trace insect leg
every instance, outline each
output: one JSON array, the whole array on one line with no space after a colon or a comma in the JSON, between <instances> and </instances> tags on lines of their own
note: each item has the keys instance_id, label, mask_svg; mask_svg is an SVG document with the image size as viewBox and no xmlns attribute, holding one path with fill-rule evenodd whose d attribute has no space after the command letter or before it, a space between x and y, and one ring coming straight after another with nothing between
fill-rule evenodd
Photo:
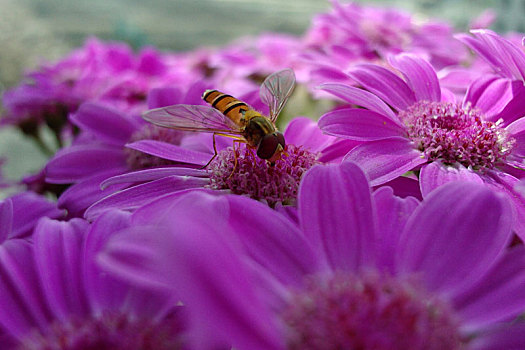
<instances>
[{"instance_id":1,"label":"insect leg","mask_svg":"<svg viewBox=\"0 0 525 350\"><path fill-rule=\"evenodd\" d=\"M227 179L230 179L233 175L237 167L238 163L238 158L237 153L235 147L235 143L238 143L239 145L244 142L242 141L244 140L233 140L232 146L233 150L234 158L234 166L231 173L228 177Z\"/></svg>"},{"instance_id":2,"label":"insect leg","mask_svg":"<svg viewBox=\"0 0 525 350\"><path fill-rule=\"evenodd\" d=\"M213 144L214 154L210 160L202 167L199 169L204 169L217 157L218 153L216 147L216 141L215 139L216 133L213 133L212 140L213 140Z\"/></svg>"}]
</instances>

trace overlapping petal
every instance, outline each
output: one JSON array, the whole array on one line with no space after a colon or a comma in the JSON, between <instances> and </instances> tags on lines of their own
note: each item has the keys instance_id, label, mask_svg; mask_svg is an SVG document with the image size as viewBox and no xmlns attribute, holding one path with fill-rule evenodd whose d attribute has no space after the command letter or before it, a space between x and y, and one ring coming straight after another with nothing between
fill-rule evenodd
<instances>
[{"instance_id":1,"label":"overlapping petal","mask_svg":"<svg viewBox=\"0 0 525 350\"><path fill-rule=\"evenodd\" d=\"M365 90L344 84L328 83L326 84L322 84L319 88L336 96L342 99L349 104L360 106L386 116L396 122L397 118L393 111L377 96Z\"/></svg>"},{"instance_id":2,"label":"overlapping petal","mask_svg":"<svg viewBox=\"0 0 525 350\"><path fill-rule=\"evenodd\" d=\"M369 186L365 176L360 168L350 162L346 162L341 165L317 166L311 169L304 177L300 187L298 202L300 224L307 238L332 269L337 270L356 271L358 267L373 264L376 257L375 245L376 235L376 214L372 204Z\"/></svg>"},{"instance_id":3,"label":"overlapping petal","mask_svg":"<svg viewBox=\"0 0 525 350\"><path fill-rule=\"evenodd\" d=\"M192 321L199 325L193 336L199 348L208 348L228 345L232 343L240 348L253 349L281 349L280 338L275 324L250 281L248 268L238 254L239 246L226 237L226 216L213 221L194 220L196 216L213 217L218 206L224 208L222 203L213 202L214 197L201 193L193 192L175 204L181 209L168 216L166 212L161 212L159 218L153 220L158 225L154 232L149 228L132 230L126 233L125 239L118 239L110 243L101 261L110 269L175 289L185 305L192 310ZM216 321L221 324L220 329L214 326ZM214 323L209 322L210 316Z\"/></svg>"},{"instance_id":4,"label":"overlapping petal","mask_svg":"<svg viewBox=\"0 0 525 350\"><path fill-rule=\"evenodd\" d=\"M70 117L71 121L77 126L83 130L91 133L104 142L111 145L121 146L128 142L132 135L138 128L137 122L133 123L132 119L127 117L118 111L103 105L94 103L86 103L81 105L77 112Z\"/></svg>"},{"instance_id":5,"label":"overlapping petal","mask_svg":"<svg viewBox=\"0 0 525 350\"><path fill-rule=\"evenodd\" d=\"M202 178L172 175L165 177L116 192L96 202L85 211L85 218L92 219L109 209L114 208L124 210L133 210L163 195L173 192L179 191L190 188L199 188L209 183L209 178Z\"/></svg>"},{"instance_id":6,"label":"overlapping petal","mask_svg":"<svg viewBox=\"0 0 525 350\"><path fill-rule=\"evenodd\" d=\"M426 61L418 56L407 54L401 54L394 56L390 56L389 61L391 65L402 73L411 89L414 93L417 100L435 101L437 102L441 101L441 91L438 79L433 67Z\"/></svg>"},{"instance_id":7,"label":"overlapping petal","mask_svg":"<svg viewBox=\"0 0 525 350\"><path fill-rule=\"evenodd\" d=\"M91 145L79 145L77 146L72 146L57 153L48 163L46 167L46 181L52 183L73 183L87 178L96 173L111 170L123 172L127 169L125 157L121 149L110 146L101 145L97 146Z\"/></svg>"},{"instance_id":8,"label":"overlapping petal","mask_svg":"<svg viewBox=\"0 0 525 350\"><path fill-rule=\"evenodd\" d=\"M240 196L228 196L227 198L232 214L229 219L229 224L234 233L239 239L245 248L247 253L253 261L259 264L284 285L299 286L304 282L304 276L316 272L319 268L319 262L310 244L306 241L299 228L292 224L290 220L264 205Z\"/></svg>"},{"instance_id":9,"label":"overlapping petal","mask_svg":"<svg viewBox=\"0 0 525 350\"><path fill-rule=\"evenodd\" d=\"M461 165L454 167L445 165L440 162L431 162L433 163L423 165L420 172L420 178L419 180L421 192L424 197L426 196L435 189L446 183L459 180L464 181L471 181L477 183L483 184L483 181L481 177L473 171L468 169Z\"/></svg>"},{"instance_id":10,"label":"overlapping petal","mask_svg":"<svg viewBox=\"0 0 525 350\"><path fill-rule=\"evenodd\" d=\"M496 260L504 250L511 237L512 211L507 198L481 185L469 182L454 182L442 186L427 196L424 202L415 212L411 220L407 223L400 239L400 247L396 259L399 273L420 272L426 286L431 290L452 296L462 292L478 280Z\"/></svg>"},{"instance_id":11,"label":"overlapping petal","mask_svg":"<svg viewBox=\"0 0 525 350\"><path fill-rule=\"evenodd\" d=\"M362 141L372 141L395 137L400 137L404 136L405 132L404 128L383 115L370 110L354 108L342 108L329 112L321 117L319 121L319 127L326 133L330 135L347 138L351 140Z\"/></svg>"},{"instance_id":12,"label":"overlapping petal","mask_svg":"<svg viewBox=\"0 0 525 350\"><path fill-rule=\"evenodd\" d=\"M205 166L214 154L210 154L193 150L164 142L149 140L144 140L135 142L126 145L126 147L165 159L180 162Z\"/></svg>"},{"instance_id":13,"label":"overlapping petal","mask_svg":"<svg viewBox=\"0 0 525 350\"><path fill-rule=\"evenodd\" d=\"M387 182L396 178L426 162L424 155L413 147L412 143L407 139L399 137L367 142L357 146L350 151L345 158L345 161L353 162L359 165L365 173L373 186Z\"/></svg>"},{"instance_id":14,"label":"overlapping petal","mask_svg":"<svg viewBox=\"0 0 525 350\"><path fill-rule=\"evenodd\" d=\"M368 90L379 97L388 104L397 110L404 110L416 102L416 98L414 93L408 85L400 78L392 72L382 67L370 64L359 64L349 72L349 75Z\"/></svg>"},{"instance_id":15,"label":"overlapping petal","mask_svg":"<svg viewBox=\"0 0 525 350\"><path fill-rule=\"evenodd\" d=\"M49 219L43 219L35 229L34 239L36 267L46 299L55 318L63 322L69 322L72 317L82 317L87 313L88 307L83 288L82 260L83 256L81 251L83 238L87 225L85 221L78 219L74 219L70 222L60 222Z\"/></svg>"},{"instance_id":16,"label":"overlapping petal","mask_svg":"<svg viewBox=\"0 0 525 350\"><path fill-rule=\"evenodd\" d=\"M492 324L514 318L520 315L525 309L525 291L523 287L525 284L525 249L521 246L514 248L503 256L499 260L482 279L466 292L456 297L454 303L464 321L463 329L475 330L482 328Z\"/></svg>"}]
</instances>

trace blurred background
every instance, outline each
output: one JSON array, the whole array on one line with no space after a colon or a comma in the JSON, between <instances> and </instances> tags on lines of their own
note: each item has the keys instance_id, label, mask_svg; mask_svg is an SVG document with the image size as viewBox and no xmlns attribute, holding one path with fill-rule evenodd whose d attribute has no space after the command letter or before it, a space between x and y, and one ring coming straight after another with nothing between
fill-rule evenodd
<instances>
[{"instance_id":1,"label":"blurred background","mask_svg":"<svg viewBox=\"0 0 525 350\"><path fill-rule=\"evenodd\" d=\"M312 15L329 10L330 1L320 0L301 0L293 1L271 0L106 0L0 0L0 83L3 87L14 85L19 79L22 71L32 68L40 61L57 59L74 48L82 45L88 36L125 41L135 47L153 45L162 49L185 50L200 46L219 46L241 36L252 35L267 31L274 31L301 34L309 26ZM467 28L470 20L491 7L498 16L492 28L500 32L515 31L525 31L525 23L522 19L525 12L525 0L391 0L387 1L356 1L362 3L401 8L421 16L442 18L454 24L458 30Z\"/></svg>"},{"instance_id":2,"label":"blurred background","mask_svg":"<svg viewBox=\"0 0 525 350\"><path fill-rule=\"evenodd\" d=\"M294 1L270 0L94 0L87 1L73 0L0 0L0 91L19 83L23 72L37 67L39 63L56 60L84 43L87 37L96 36L100 38L125 41L135 48L150 44L164 50L189 50L199 46L220 46L237 38L271 31L296 34L300 35L308 28L314 15L331 9L330 0L298 0ZM491 28L502 33L510 31L525 32L525 0L392 0L388 1L356 1L368 5L394 7L406 10L422 20L429 17L443 19L454 25L457 31L463 31L467 29L471 20L491 9L497 17ZM7 156L10 160L4 170L8 178L15 179L31 169L38 169L46 160L36 145L25 140L13 130L0 130L0 157Z\"/></svg>"}]
</instances>

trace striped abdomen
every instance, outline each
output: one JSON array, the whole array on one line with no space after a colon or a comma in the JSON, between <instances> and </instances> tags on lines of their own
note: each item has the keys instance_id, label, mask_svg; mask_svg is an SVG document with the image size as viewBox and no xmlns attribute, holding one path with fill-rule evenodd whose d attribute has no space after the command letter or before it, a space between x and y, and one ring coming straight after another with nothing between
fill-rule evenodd
<instances>
[{"instance_id":1,"label":"striped abdomen","mask_svg":"<svg viewBox=\"0 0 525 350\"><path fill-rule=\"evenodd\" d=\"M215 108L225 115L238 125L242 125L241 120L240 120L243 115L243 113L251 109L248 105L241 101L235 98L230 95L222 93L216 90L206 90L203 94L202 98L213 107Z\"/></svg>"}]
</instances>

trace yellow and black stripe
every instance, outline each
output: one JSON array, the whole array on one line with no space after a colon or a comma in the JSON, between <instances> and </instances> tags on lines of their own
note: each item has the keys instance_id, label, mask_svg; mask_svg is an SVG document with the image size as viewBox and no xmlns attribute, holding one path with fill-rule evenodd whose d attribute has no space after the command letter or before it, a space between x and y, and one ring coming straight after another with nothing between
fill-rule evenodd
<instances>
[{"instance_id":1,"label":"yellow and black stripe","mask_svg":"<svg viewBox=\"0 0 525 350\"><path fill-rule=\"evenodd\" d=\"M242 116L242 112L245 112L251 108L247 104L231 96L232 95L225 94L216 90L206 90L202 96L203 100L210 104L210 105L218 110L229 118L236 123L239 124Z\"/></svg>"}]
</instances>

